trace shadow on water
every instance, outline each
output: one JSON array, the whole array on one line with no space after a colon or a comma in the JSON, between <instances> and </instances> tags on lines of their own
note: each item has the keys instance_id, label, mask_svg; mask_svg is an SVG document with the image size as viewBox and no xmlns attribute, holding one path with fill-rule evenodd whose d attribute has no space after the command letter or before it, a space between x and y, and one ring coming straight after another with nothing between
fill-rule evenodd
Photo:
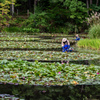
<instances>
[{"instance_id":1,"label":"shadow on water","mask_svg":"<svg viewBox=\"0 0 100 100\"><path fill-rule=\"evenodd\" d=\"M53 39L57 37L47 36L37 36L38 38L45 39Z\"/></svg>"},{"instance_id":2,"label":"shadow on water","mask_svg":"<svg viewBox=\"0 0 100 100\"><path fill-rule=\"evenodd\" d=\"M0 40L0 41L4 41L11 42L11 41L16 42L40 42L40 40Z\"/></svg>"},{"instance_id":3,"label":"shadow on water","mask_svg":"<svg viewBox=\"0 0 100 100\"><path fill-rule=\"evenodd\" d=\"M79 64L88 65L93 65L91 64L95 65L100 66L100 59L96 59L92 60L81 60L73 61L69 61L69 63ZM65 63L67 62L65 61L64 61Z\"/></svg>"},{"instance_id":4,"label":"shadow on water","mask_svg":"<svg viewBox=\"0 0 100 100\"><path fill-rule=\"evenodd\" d=\"M35 40L0 40L0 41L4 41L11 42L11 41L16 42L39 42L50 43L54 43L61 44L61 42L55 41L47 41ZM72 41L74 42L70 42L70 45L75 45L76 43L76 41Z\"/></svg>"},{"instance_id":5,"label":"shadow on water","mask_svg":"<svg viewBox=\"0 0 100 100\"><path fill-rule=\"evenodd\" d=\"M100 100L100 85L68 85L58 86L60 85L52 86L36 85L17 85L5 84L7 85L1 84L0 87L0 94L8 94L8 96L14 95L20 98L20 97L24 99L22 100L84 100L82 99L87 100ZM19 99L8 99L11 100L21 100ZM4 100L6 100L5 98Z\"/></svg>"},{"instance_id":6,"label":"shadow on water","mask_svg":"<svg viewBox=\"0 0 100 100\"><path fill-rule=\"evenodd\" d=\"M44 51L62 51L62 48L38 48L40 49L36 48L0 48L0 51L13 50L31 50Z\"/></svg>"},{"instance_id":7,"label":"shadow on water","mask_svg":"<svg viewBox=\"0 0 100 100\"><path fill-rule=\"evenodd\" d=\"M67 37L71 37L75 38L74 34L73 36L67 36L69 35L65 36L58 36L53 35L51 36L37 36L38 38L47 39L59 38L60 37L60 38L63 37L61 38ZM80 38L89 38L86 36L80 36Z\"/></svg>"},{"instance_id":8,"label":"shadow on water","mask_svg":"<svg viewBox=\"0 0 100 100\"><path fill-rule=\"evenodd\" d=\"M42 60L28 59L23 59L21 60L32 62L39 61L37 62L50 63L57 63L57 62L61 63L72 64L73 63L74 64L78 64L89 65L93 64L94 65L100 66L100 59L90 60L70 60L72 61L68 60ZM9 61L13 61L18 59L6 59ZM0 58L0 60L3 60L3 58Z\"/></svg>"},{"instance_id":9,"label":"shadow on water","mask_svg":"<svg viewBox=\"0 0 100 100\"><path fill-rule=\"evenodd\" d=\"M73 60L70 61L64 60L63 63L67 63L71 64L72 63L77 64L90 65L92 64L100 66L100 59L97 59L93 60L75 60L77 61ZM47 60L37 60L40 62L45 62L52 63L57 62L61 63L63 62L59 60L59 61L54 60L56 61L52 60L54 61L50 60L51 61ZM26 61L34 62L36 60L28 60Z\"/></svg>"},{"instance_id":10,"label":"shadow on water","mask_svg":"<svg viewBox=\"0 0 100 100\"><path fill-rule=\"evenodd\" d=\"M44 51L62 51L62 48L0 48L0 51L7 51L5 50L9 51L7 50L11 51L9 50L15 50L13 51L18 50L16 51L21 50L26 51L27 50L31 50ZM71 52L78 52L74 50L74 51Z\"/></svg>"}]
</instances>

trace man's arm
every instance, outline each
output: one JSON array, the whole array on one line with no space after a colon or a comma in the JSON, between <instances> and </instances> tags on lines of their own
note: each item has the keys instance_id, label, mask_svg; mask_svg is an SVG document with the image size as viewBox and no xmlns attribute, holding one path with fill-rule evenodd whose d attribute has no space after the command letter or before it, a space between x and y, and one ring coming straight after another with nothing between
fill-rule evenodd
<instances>
[{"instance_id":1,"label":"man's arm","mask_svg":"<svg viewBox=\"0 0 100 100\"><path fill-rule=\"evenodd\" d=\"M69 46L70 44L69 40L68 39L67 42Z\"/></svg>"}]
</instances>

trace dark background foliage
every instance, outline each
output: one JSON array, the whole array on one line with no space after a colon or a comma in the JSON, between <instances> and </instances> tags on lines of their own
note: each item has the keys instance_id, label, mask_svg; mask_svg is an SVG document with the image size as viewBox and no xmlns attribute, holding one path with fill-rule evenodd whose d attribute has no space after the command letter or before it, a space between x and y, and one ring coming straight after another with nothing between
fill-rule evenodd
<instances>
[{"instance_id":1,"label":"dark background foliage","mask_svg":"<svg viewBox=\"0 0 100 100\"><path fill-rule=\"evenodd\" d=\"M86 19L92 11L100 11L100 5L99 7L100 2L98 2L98 0L63 0L16 0L16 2L14 6L14 13L12 13L13 11L12 6L10 7L11 9L10 14L12 14L13 15L13 20L9 23L11 27L14 26L16 26L20 28L20 32L21 30L22 32L24 27L24 31L29 32L41 32L62 33L71 34L69 33L84 32L88 27L87 21ZM27 14L27 13L28 9L30 13L28 17ZM8 31L8 29L4 29L4 31ZM22 17L22 20L19 21L19 17L21 19ZM14 19L15 17L16 19L15 21ZM2 2L4 1L0 0Z\"/></svg>"}]
</instances>

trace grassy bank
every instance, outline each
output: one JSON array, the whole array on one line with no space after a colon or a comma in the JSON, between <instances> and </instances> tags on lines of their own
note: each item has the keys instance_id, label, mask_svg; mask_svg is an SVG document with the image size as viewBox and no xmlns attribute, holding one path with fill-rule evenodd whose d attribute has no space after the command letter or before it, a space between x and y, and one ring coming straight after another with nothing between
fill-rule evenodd
<instances>
[{"instance_id":1,"label":"grassy bank","mask_svg":"<svg viewBox=\"0 0 100 100\"><path fill-rule=\"evenodd\" d=\"M84 40L80 40L77 44L77 46L83 48L96 50L100 50L100 39L82 39Z\"/></svg>"}]
</instances>

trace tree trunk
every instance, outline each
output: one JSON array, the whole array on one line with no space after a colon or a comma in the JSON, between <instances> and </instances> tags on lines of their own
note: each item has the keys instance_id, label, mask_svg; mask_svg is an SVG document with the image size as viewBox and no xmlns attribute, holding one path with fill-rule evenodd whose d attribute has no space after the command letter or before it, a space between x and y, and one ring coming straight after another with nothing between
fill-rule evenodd
<instances>
[{"instance_id":1,"label":"tree trunk","mask_svg":"<svg viewBox=\"0 0 100 100\"><path fill-rule=\"evenodd\" d=\"M87 8L89 8L89 0L86 0ZM89 14L89 10L87 13Z\"/></svg>"},{"instance_id":2,"label":"tree trunk","mask_svg":"<svg viewBox=\"0 0 100 100\"><path fill-rule=\"evenodd\" d=\"M12 17L14 14L14 4L12 4Z\"/></svg>"},{"instance_id":3,"label":"tree trunk","mask_svg":"<svg viewBox=\"0 0 100 100\"><path fill-rule=\"evenodd\" d=\"M87 8L89 8L89 2L90 1L86 0Z\"/></svg>"},{"instance_id":4,"label":"tree trunk","mask_svg":"<svg viewBox=\"0 0 100 100\"><path fill-rule=\"evenodd\" d=\"M90 6L92 4L92 0L90 0Z\"/></svg>"},{"instance_id":5,"label":"tree trunk","mask_svg":"<svg viewBox=\"0 0 100 100\"><path fill-rule=\"evenodd\" d=\"M98 6L99 0L96 0L96 6Z\"/></svg>"},{"instance_id":6,"label":"tree trunk","mask_svg":"<svg viewBox=\"0 0 100 100\"><path fill-rule=\"evenodd\" d=\"M12 3L10 6L10 13L13 17L14 11L14 5Z\"/></svg>"},{"instance_id":7,"label":"tree trunk","mask_svg":"<svg viewBox=\"0 0 100 100\"><path fill-rule=\"evenodd\" d=\"M36 3L37 0L34 0L34 13L35 15Z\"/></svg>"}]
</instances>

